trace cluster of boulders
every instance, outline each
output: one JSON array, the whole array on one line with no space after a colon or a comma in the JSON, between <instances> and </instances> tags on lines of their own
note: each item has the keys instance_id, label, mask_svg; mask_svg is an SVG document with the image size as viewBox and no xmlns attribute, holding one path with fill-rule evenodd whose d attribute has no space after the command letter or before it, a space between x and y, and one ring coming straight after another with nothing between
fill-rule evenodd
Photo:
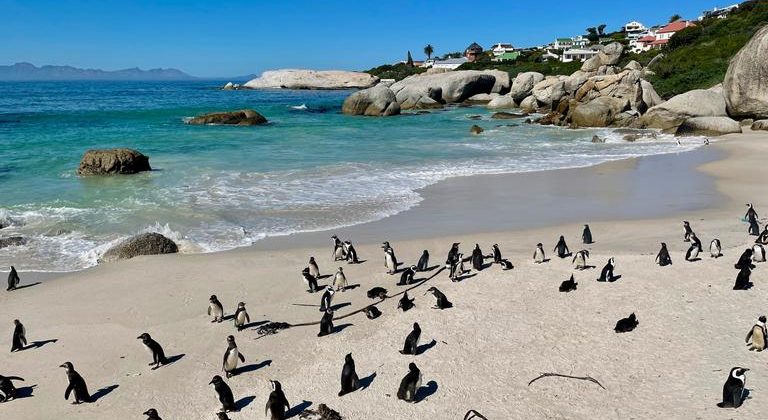
<instances>
[{"instance_id":1,"label":"cluster of boulders","mask_svg":"<svg viewBox=\"0 0 768 420\"><path fill-rule=\"evenodd\" d=\"M268 122L266 118L254 110L246 109L237 111L212 113L202 115L194 117L188 120L186 124L197 125L226 125L251 126L265 124Z\"/></svg>"}]
</instances>

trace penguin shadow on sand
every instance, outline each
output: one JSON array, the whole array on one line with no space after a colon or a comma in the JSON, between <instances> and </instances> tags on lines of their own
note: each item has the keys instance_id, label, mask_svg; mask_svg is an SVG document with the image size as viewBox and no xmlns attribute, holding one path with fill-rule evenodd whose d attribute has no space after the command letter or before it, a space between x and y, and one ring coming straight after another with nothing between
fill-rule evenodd
<instances>
[{"instance_id":1,"label":"penguin shadow on sand","mask_svg":"<svg viewBox=\"0 0 768 420\"><path fill-rule=\"evenodd\" d=\"M351 306L351 302L343 302L331 306L331 307L329 308L335 312L340 309L349 306Z\"/></svg>"},{"instance_id":2,"label":"penguin shadow on sand","mask_svg":"<svg viewBox=\"0 0 768 420\"><path fill-rule=\"evenodd\" d=\"M317 277L317 280L321 280L333 277L333 275L331 274L327 274L325 275L321 275ZM323 287L319 286L318 285L318 290L322 290L326 285L321 286Z\"/></svg>"},{"instance_id":3,"label":"penguin shadow on sand","mask_svg":"<svg viewBox=\"0 0 768 420\"><path fill-rule=\"evenodd\" d=\"M235 402L235 406L238 411L240 411L247 407L249 405L254 401L256 397L254 396L247 396L242 398Z\"/></svg>"},{"instance_id":4,"label":"penguin shadow on sand","mask_svg":"<svg viewBox=\"0 0 768 420\"><path fill-rule=\"evenodd\" d=\"M46 345L47 344L52 344L58 342L58 339L51 339L47 340L42 340L34 341L29 344L21 350L31 350L40 348Z\"/></svg>"},{"instance_id":5,"label":"penguin shadow on sand","mask_svg":"<svg viewBox=\"0 0 768 420\"><path fill-rule=\"evenodd\" d=\"M254 321L243 325L241 331L246 329L253 328L266 324L270 321L268 320L263 320L261 321Z\"/></svg>"},{"instance_id":6,"label":"penguin shadow on sand","mask_svg":"<svg viewBox=\"0 0 768 420\"><path fill-rule=\"evenodd\" d=\"M354 324L350 323L344 323L346 324L334 325L332 333L333 334L339 333L349 327L354 326Z\"/></svg>"},{"instance_id":7,"label":"penguin shadow on sand","mask_svg":"<svg viewBox=\"0 0 768 420\"><path fill-rule=\"evenodd\" d=\"M242 366L236 369L232 372L234 376L237 376L246 373L252 372L271 366L272 362L271 358L261 362Z\"/></svg>"},{"instance_id":8,"label":"penguin shadow on sand","mask_svg":"<svg viewBox=\"0 0 768 420\"><path fill-rule=\"evenodd\" d=\"M118 383L113 385L107 386L100 389L91 395L91 402L94 403L103 398L114 391L114 390L118 388L119 387Z\"/></svg>"},{"instance_id":9,"label":"penguin shadow on sand","mask_svg":"<svg viewBox=\"0 0 768 420\"><path fill-rule=\"evenodd\" d=\"M34 385L33 385L21 387L16 388L14 399L14 400L26 398L30 398L34 396L33 393L35 388L37 388L37 384L36 384Z\"/></svg>"},{"instance_id":10,"label":"penguin shadow on sand","mask_svg":"<svg viewBox=\"0 0 768 420\"><path fill-rule=\"evenodd\" d=\"M33 283L16 286L12 291L16 291L27 288L36 286L41 284L43 282L35 282Z\"/></svg>"},{"instance_id":11,"label":"penguin shadow on sand","mask_svg":"<svg viewBox=\"0 0 768 420\"><path fill-rule=\"evenodd\" d=\"M370 386L375 379L378 373L374 371L373 373L365 377L359 379L359 386L358 390L362 391L370 387Z\"/></svg>"},{"instance_id":12,"label":"penguin shadow on sand","mask_svg":"<svg viewBox=\"0 0 768 420\"><path fill-rule=\"evenodd\" d=\"M414 399L414 403L419 403L429 397L435 394L438 390L438 386L437 381L431 380L417 390Z\"/></svg>"},{"instance_id":13,"label":"penguin shadow on sand","mask_svg":"<svg viewBox=\"0 0 768 420\"><path fill-rule=\"evenodd\" d=\"M416 349L416 355L420 355L424 353L437 345L436 339L432 339L431 342L419 345Z\"/></svg>"},{"instance_id":14,"label":"penguin shadow on sand","mask_svg":"<svg viewBox=\"0 0 768 420\"><path fill-rule=\"evenodd\" d=\"M361 284L351 284L353 285L349 285L343 288L342 291L351 290L353 290L359 287L361 287Z\"/></svg>"},{"instance_id":15,"label":"penguin shadow on sand","mask_svg":"<svg viewBox=\"0 0 768 420\"><path fill-rule=\"evenodd\" d=\"M187 355L183 353L181 353L167 358L167 363L166 363L161 366L167 366L172 364L180 360ZM155 369L157 368L153 368L153 370Z\"/></svg>"},{"instance_id":16,"label":"penguin shadow on sand","mask_svg":"<svg viewBox=\"0 0 768 420\"><path fill-rule=\"evenodd\" d=\"M304 400L301 403L291 408L286 412L285 417L286 419L295 417L301 414L305 410L309 409L314 403L310 401Z\"/></svg>"},{"instance_id":17,"label":"penguin shadow on sand","mask_svg":"<svg viewBox=\"0 0 768 420\"><path fill-rule=\"evenodd\" d=\"M424 270L420 272L430 272L441 267L441 265L434 265L432 266L428 267Z\"/></svg>"},{"instance_id":18,"label":"penguin shadow on sand","mask_svg":"<svg viewBox=\"0 0 768 420\"><path fill-rule=\"evenodd\" d=\"M476 271L475 273L467 273L456 277L455 282L463 282L463 281L476 276L477 275Z\"/></svg>"}]
</instances>

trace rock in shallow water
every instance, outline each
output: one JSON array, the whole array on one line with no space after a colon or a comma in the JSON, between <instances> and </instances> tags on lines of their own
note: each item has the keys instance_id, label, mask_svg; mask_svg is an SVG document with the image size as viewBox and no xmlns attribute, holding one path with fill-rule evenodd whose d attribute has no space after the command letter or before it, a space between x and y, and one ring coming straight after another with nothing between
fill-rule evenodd
<instances>
[{"instance_id":1,"label":"rock in shallow water","mask_svg":"<svg viewBox=\"0 0 768 420\"><path fill-rule=\"evenodd\" d=\"M5 248L11 246L21 246L26 244L26 239L20 236L14 236L12 237L0 238L0 249Z\"/></svg>"},{"instance_id":2,"label":"rock in shallow water","mask_svg":"<svg viewBox=\"0 0 768 420\"><path fill-rule=\"evenodd\" d=\"M77 173L84 176L97 175L133 174L144 171L151 171L148 157L135 150L124 148L100 150L90 150L85 153L81 160Z\"/></svg>"},{"instance_id":3,"label":"rock in shallow water","mask_svg":"<svg viewBox=\"0 0 768 420\"><path fill-rule=\"evenodd\" d=\"M158 233L143 233L130 238L111 248L100 258L99 262L111 262L128 259L142 255L153 255L177 253L178 247L175 242Z\"/></svg>"},{"instance_id":4,"label":"rock in shallow water","mask_svg":"<svg viewBox=\"0 0 768 420\"><path fill-rule=\"evenodd\" d=\"M470 133L477 135L481 134L484 130L483 128L477 125L473 125L470 129Z\"/></svg>"},{"instance_id":5,"label":"rock in shallow water","mask_svg":"<svg viewBox=\"0 0 768 420\"><path fill-rule=\"evenodd\" d=\"M187 124L194 125L226 125L249 126L264 124L268 122L266 118L254 110L247 109L237 111L206 114L192 118L186 122Z\"/></svg>"}]
</instances>

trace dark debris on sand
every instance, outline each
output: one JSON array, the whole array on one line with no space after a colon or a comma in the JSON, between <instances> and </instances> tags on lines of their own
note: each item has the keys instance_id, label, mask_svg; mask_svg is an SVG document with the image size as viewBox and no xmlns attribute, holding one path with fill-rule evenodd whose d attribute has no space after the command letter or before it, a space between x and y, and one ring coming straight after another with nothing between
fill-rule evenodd
<instances>
[{"instance_id":1,"label":"dark debris on sand","mask_svg":"<svg viewBox=\"0 0 768 420\"><path fill-rule=\"evenodd\" d=\"M311 420L343 420L343 419L338 412L330 408L324 404L320 404L316 410L306 409L298 415L300 419Z\"/></svg>"},{"instance_id":2,"label":"dark debris on sand","mask_svg":"<svg viewBox=\"0 0 768 420\"><path fill-rule=\"evenodd\" d=\"M256 333L262 336L267 335L272 335L277 333L281 330L290 328L290 324L282 322L270 322L257 328Z\"/></svg>"}]
</instances>

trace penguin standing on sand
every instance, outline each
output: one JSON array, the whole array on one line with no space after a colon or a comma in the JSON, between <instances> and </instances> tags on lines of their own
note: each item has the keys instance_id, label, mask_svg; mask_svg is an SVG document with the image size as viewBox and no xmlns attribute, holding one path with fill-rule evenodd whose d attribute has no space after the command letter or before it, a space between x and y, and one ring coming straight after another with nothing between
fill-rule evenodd
<instances>
[{"instance_id":1,"label":"penguin standing on sand","mask_svg":"<svg viewBox=\"0 0 768 420\"><path fill-rule=\"evenodd\" d=\"M421 272L426 272L429 267L429 254L428 250L424 250L417 264L417 270Z\"/></svg>"},{"instance_id":2,"label":"penguin standing on sand","mask_svg":"<svg viewBox=\"0 0 768 420\"><path fill-rule=\"evenodd\" d=\"M693 231L688 221L683 221L684 233L684 242L690 242L690 238L693 233Z\"/></svg>"},{"instance_id":3,"label":"penguin standing on sand","mask_svg":"<svg viewBox=\"0 0 768 420\"><path fill-rule=\"evenodd\" d=\"M742 254L737 262L734 266L735 268L740 270L744 268L754 269L756 267L752 263L753 252L753 248L747 248Z\"/></svg>"},{"instance_id":4,"label":"penguin standing on sand","mask_svg":"<svg viewBox=\"0 0 768 420\"><path fill-rule=\"evenodd\" d=\"M290 409L290 405L287 400L281 386L280 382L270 380L272 391L269 396L266 404L265 413L271 420L285 420L286 416L286 411Z\"/></svg>"},{"instance_id":5,"label":"penguin standing on sand","mask_svg":"<svg viewBox=\"0 0 768 420\"><path fill-rule=\"evenodd\" d=\"M749 221L753 220L757 220L759 218L757 213L755 209L754 208L752 203L748 203L747 205L748 209L745 215L744 219Z\"/></svg>"},{"instance_id":6,"label":"penguin standing on sand","mask_svg":"<svg viewBox=\"0 0 768 420\"><path fill-rule=\"evenodd\" d=\"M217 420L230 420L226 412L218 412L216 413L217 417Z\"/></svg>"},{"instance_id":7,"label":"penguin standing on sand","mask_svg":"<svg viewBox=\"0 0 768 420\"><path fill-rule=\"evenodd\" d=\"M334 261L346 260L346 256L344 252L344 247L342 242L336 235L332 235L331 238L333 242L333 246L332 257Z\"/></svg>"},{"instance_id":8,"label":"penguin standing on sand","mask_svg":"<svg viewBox=\"0 0 768 420\"><path fill-rule=\"evenodd\" d=\"M316 262L314 257L310 257L308 265L308 270L309 274L316 278L320 277L320 273L319 268Z\"/></svg>"},{"instance_id":9,"label":"penguin standing on sand","mask_svg":"<svg viewBox=\"0 0 768 420\"><path fill-rule=\"evenodd\" d=\"M484 257L482 251L477 243L474 249L471 256L471 260L472 266L476 271L480 271L483 269L484 261Z\"/></svg>"},{"instance_id":10,"label":"penguin standing on sand","mask_svg":"<svg viewBox=\"0 0 768 420\"><path fill-rule=\"evenodd\" d=\"M425 296L430 293L432 293L436 299L436 306L432 307L435 309L444 309L451 308L453 305L441 291L435 287L431 287L425 292Z\"/></svg>"},{"instance_id":11,"label":"penguin standing on sand","mask_svg":"<svg viewBox=\"0 0 768 420\"><path fill-rule=\"evenodd\" d=\"M0 375L0 403L8 401L16 398L16 388L12 381L24 381L24 379L20 377L14 376L6 376Z\"/></svg>"},{"instance_id":12,"label":"penguin standing on sand","mask_svg":"<svg viewBox=\"0 0 768 420\"><path fill-rule=\"evenodd\" d=\"M230 334L227 338L227 348L225 351L223 358L222 368L225 373L227 378L229 378L234 375L234 373L237 369L238 361L245 363L245 359L244 355L240 352L235 341L235 337Z\"/></svg>"},{"instance_id":13,"label":"penguin standing on sand","mask_svg":"<svg viewBox=\"0 0 768 420\"><path fill-rule=\"evenodd\" d=\"M401 274L400 280L397 284L398 286L409 285L414 282L414 278L416 271L416 266L412 266L405 269Z\"/></svg>"},{"instance_id":14,"label":"penguin standing on sand","mask_svg":"<svg viewBox=\"0 0 768 420\"><path fill-rule=\"evenodd\" d=\"M629 332L635 329L639 324L637 320L636 316L633 312L629 317L621 319L617 322L614 331L617 333L624 333Z\"/></svg>"},{"instance_id":15,"label":"penguin standing on sand","mask_svg":"<svg viewBox=\"0 0 768 420\"><path fill-rule=\"evenodd\" d=\"M755 242L756 243L765 244L763 245L768 245L768 223L764 228L762 232L758 235L758 237Z\"/></svg>"},{"instance_id":16,"label":"penguin standing on sand","mask_svg":"<svg viewBox=\"0 0 768 420\"><path fill-rule=\"evenodd\" d=\"M160 366L169 363L160 344L153 339L151 337L148 333L143 333L136 338L141 340L147 350L151 353L153 358L153 362L148 365L153 366L152 371L160 367Z\"/></svg>"},{"instance_id":17,"label":"penguin standing on sand","mask_svg":"<svg viewBox=\"0 0 768 420\"><path fill-rule=\"evenodd\" d=\"M569 256L570 255L570 251L563 236L560 236L560 237L557 244L553 250L555 252L556 252L559 258L563 259Z\"/></svg>"},{"instance_id":18,"label":"penguin standing on sand","mask_svg":"<svg viewBox=\"0 0 768 420\"><path fill-rule=\"evenodd\" d=\"M666 243L661 243L661 248L659 252L656 257L655 261L662 267L672 265L672 260L668 251Z\"/></svg>"},{"instance_id":19,"label":"penguin standing on sand","mask_svg":"<svg viewBox=\"0 0 768 420\"><path fill-rule=\"evenodd\" d=\"M703 251L701 242L697 236L693 232L690 237L691 245L687 251L685 259L690 262L697 261L699 253Z\"/></svg>"},{"instance_id":20,"label":"penguin standing on sand","mask_svg":"<svg viewBox=\"0 0 768 420\"><path fill-rule=\"evenodd\" d=\"M421 332L419 324L415 322L413 325L413 328L406 338L403 349L399 353L406 355L416 355Z\"/></svg>"},{"instance_id":21,"label":"penguin standing on sand","mask_svg":"<svg viewBox=\"0 0 768 420\"><path fill-rule=\"evenodd\" d=\"M345 357L345 361L341 375L341 389L338 395L340 397L344 395L355 391L360 388L360 382L355 369L355 363L350 352Z\"/></svg>"},{"instance_id":22,"label":"penguin standing on sand","mask_svg":"<svg viewBox=\"0 0 768 420\"><path fill-rule=\"evenodd\" d=\"M393 249L390 245L388 241L383 243L382 247L385 253L385 266L388 274L393 274L397 272L398 262Z\"/></svg>"},{"instance_id":23,"label":"penguin standing on sand","mask_svg":"<svg viewBox=\"0 0 768 420\"><path fill-rule=\"evenodd\" d=\"M65 400L68 400L70 393L74 393L74 400L73 404L87 403L91 402L91 396L88 390L86 383L82 377L74 368L72 362L66 362L59 367L65 368L68 380L68 385L65 391Z\"/></svg>"},{"instance_id":24,"label":"penguin standing on sand","mask_svg":"<svg viewBox=\"0 0 768 420\"><path fill-rule=\"evenodd\" d=\"M596 280L599 282L613 282L615 279L614 274L615 264L615 260L612 256L610 259L609 257L607 264L603 268L601 272L600 277Z\"/></svg>"},{"instance_id":25,"label":"penguin standing on sand","mask_svg":"<svg viewBox=\"0 0 768 420\"><path fill-rule=\"evenodd\" d=\"M227 412L238 411L235 405L233 394L231 389L226 383L219 375L215 375L209 383L209 385L213 385L218 398L222 405L222 411Z\"/></svg>"},{"instance_id":26,"label":"penguin standing on sand","mask_svg":"<svg viewBox=\"0 0 768 420\"><path fill-rule=\"evenodd\" d=\"M734 285L732 290L747 290L751 288L752 284L750 280L751 274L751 270L749 266L745 266L741 268L738 274Z\"/></svg>"},{"instance_id":27,"label":"penguin standing on sand","mask_svg":"<svg viewBox=\"0 0 768 420\"><path fill-rule=\"evenodd\" d=\"M421 373L416 364L411 362L409 365L409 371L401 381L397 394L397 398L409 402L414 402L416 397L417 390L421 387L422 377Z\"/></svg>"},{"instance_id":28,"label":"penguin standing on sand","mask_svg":"<svg viewBox=\"0 0 768 420\"><path fill-rule=\"evenodd\" d=\"M588 267L587 265L587 261L589 258L589 250L581 250L576 253L573 258L572 262L577 270L584 270Z\"/></svg>"},{"instance_id":29,"label":"penguin standing on sand","mask_svg":"<svg viewBox=\"0 0 768 420\"><path fill-rule=\"evenodd\" d=\"M748 233L751 236L761 236L760 233L760 227L758 222L757 219L749 219L748 224L749 222Z\"/></svg>"},{"instance_id":30,"label":"penguin standing on sand","mask_svg":"<svg viewBox=\"0 0 768 420\"><path fill-rule=\"evenodd\" d=\"M538 243L537 246L536 250L534 252L533 258L535 263L540 264L544 262L546 258L542 243Z\"/></svg>"},{"instance_id":31,"label":"penguin standing on sand","mask_svg":"<svg viewBox=\"0 0 768 420\"><path fill-rule=\"evenodd\" d=\"M351 264L358 264L360 263L357 252L356 251L354 247L350 241L346 241L345 240L344 245L346 252L346 260Z\"/></svg>"},{"instance_id":32,"label":"penguin standing on sand","mask_svg":"<svg viewBox=\"0 0 768 420\"><path fill-rule=\"evenodd\" d=\"M333 315L334 313L332 309L328 308L321 318L320 325L320 330L317 336L320 337L332 334L334 329L333 320Z\"/></svg>"},{"instance_id":33,"label":"penguin standing on sand","mask_svg":"<svg viewBox=\"0 0 768 420\"><path fill-rule=\"evenodd\" d=\"M730 371L729 375L723 387L723 398L722 402L717 404L718 407L723 408L739 408L742 404L746 396L745 393L745 386L746 378L745 373L750 369L738 367L734 367Z\"/></svg>"},{"instance_id":34,"label":"penguin standing on sand","mask_svg":"<svg viewBox=\"0 0 768 420\"><path fill-rule=\"evenodd\" d=\"M215 322L222 322L224 314L223 306L218 299L216 295L211 295L209 299L208 315L213 317L212 323Z\"/></svg>"},{"instance_id":35,"label":"penguin standing on sand","mask_svg":"<svg viewBox=\"0 0 768 420\"><path fill-rule=\"evenodd\" d=\"M148 416L146 420L162 420L162 418L160 418L158 413L156 409L152 408L150 408L150 409L144 412L143 415Z\"/></svg>"},{"instance_id":36,"label":"penguin standing on sand","mask_svg":"<svg viewBox=\"0 0 768 420\"><path fill-rule=\"evenodd\" d=\"M722 248L721 243L719 239L713 239L710 244L710 254L711 258L718 258L722 256Z\"/></svg>"},{"instance_id":37,"label":"penguin standing on sand","mask_svg":"<svg viewBox=\"0 0 768 420\"><path fill-rule=\"evenodd\" d=\"M768 336L768 330L766 330L766 324L767 320L765 315L759 317L758 322L751 328L746 337L745 341L749 347L750 351L756 350L756 351L760 352L766 348L766 340Z\"/></svg>"},{"instance_id":38,"label":"penguin standing on sand","mask_svg":"<svg viewBox=\"0 0 768 420\"><path fill-rule=\"evenodd\" d=\"M755 262L766 262L766 252L765 247L761 244L756 244L752 247L753 251L752 256L752 260Z\"/></svg>"},{"instance_id":39,"label":"penguin standing on sand","mask_svg":"<svg viewBox=\"0 0 768 420\"><path fill-rule=\"evenodd\" d=\"M334 277L333 285L336 291L345 291L348 286L348 283L342 267L339 267Z\"/></svg>"},{"instance_id":40,"label":"penguin standing on sand","mask_svg":"<svg viewBox=\"0 0 768 420\"><path fill-rule=\"evenodd\" d=\"M414 307L413 303L415 299L410 299L407 294L407 290L401 298L398 303L397 309L402 309L404 313Z\"/></svg>"},{"instance_id":41,"label":"penguin standing on sand","mask_svg":"<svg viewBox=\"0 0 768 420\"><path fill-rule=\"evenodd\" d=\"M245 326L250 323L250 318L245 306L245 302L239 302L237 309L234 315L234 325L238 331L242 331Z\"/></svg>"},{"instance_id":42,"label":"penguin standing on sand","mask_svg":"<svg viewBox=\"0 0 768 420\"><path fill-rule=\"evenodd\" d=\"M456 260L451 269L450 277L453 282L458 282L459 278L468 272L465 268L464 263L463 254L459 253Z\"/></svg>"},{"instance_id":43,"label":"penguin standing on sand","mask_svg":"<svg viewBox=\"0 0 768 420\"><path fill-rule=\"evenodd\" d=\"M448 253L446 261L446 268L452 269L458 259L459 253L459 247L460 243L453 243Z\"/></svg>"},{"instance_id":44,"label":"penguin standing on sand","mask_svg":"<svg viewBox=\"0 0 768 420\"><path fill-rule=\"evenodd\" d=\"M333 296L335 292L332 286L326 286L326 290L322 296L321 299L320 312L324 312L331 307L331 304Z\"/></svg>"},{"instance_id":45,"label":"penguin standing on sand","mask_svg":"<svg viewBox=\"0 0 768 420\"><path fill-rule=\"evenodd\" d=\"M559 291L567 293L576 290L578 284L575 280L573 275L571 275L569 280L563 281L559 287Z\"/></svg>"},{"instance_id":46,"label":"penguin standing on sand","mask_svg":"<svg viewBox=\"0 0 768 420\"><path fill-rule=\"evenodd\" d=\"M20 283L20 278L15 268L16 267L11 266L10 271L8 277L8 282L7 291L11 291L17 289Z\"/></svg>"},{"instance_id":47,"label":"penguin standing on sand","mask_svg":"<svg viewBox=\"0 0 768 420\"><path fill-rule=\"evenodd\" d=\"M24 325L17 319L13 321L15 326L12 341L12 345L11 352L20 351L24 349L27 345L26 332Z\"/></svg>"},{"instance_id":48,"label":"penguin standing on sand","mask_svg":"<svg viewBox=\"0 0 768 420\"><path fill-rule=\"evenodd\" d=\"M502 264L503 260L501 252L497 243L492 246L492 249L493 263L498 264Z\"/></svg>"},{"instance_id":49,"label":"penguin standing on sand","mask_svg":"<svg viewBox=\"0 0 768 420\"><path fill-rule=\"evenodd\" d=\"M590 228L588 224L585 224L584 227L583 231L582 238L584 244L592 244L593 242L592 234Z\"/></svg>"},{"instance_id":50,"label":"penguin standing on sand","mask_svg":"<svg viewBox=\"0 0 768 420\"><path fill-rule=\"evenodd\" d=\"M305 283L307 287L307 291L311 293L315 293L318 289L317 277L311 274L311 266L303 269L302 272L302 279L304 283Z\"/></svg>"}]
</instances>

